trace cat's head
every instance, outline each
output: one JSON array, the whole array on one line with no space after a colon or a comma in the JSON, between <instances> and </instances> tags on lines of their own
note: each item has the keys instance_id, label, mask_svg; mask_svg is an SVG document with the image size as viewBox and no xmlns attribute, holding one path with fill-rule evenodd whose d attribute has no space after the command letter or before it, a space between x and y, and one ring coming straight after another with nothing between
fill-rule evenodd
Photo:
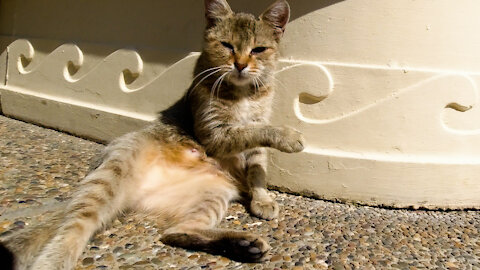
<instances>
[{"instance_id":1,"label":"cat's head","mask_svg":"<svg viewBox=\"0 0 480 270\"><path fill-rule=\"evenodd\" d=\"M268 82L273 73L278 55L278 45L289 19L290 11L288 3L284 0L278 0L257 18L251 14L239 13L234 13L231 9L226 0L205 0L205 11L207 23L204 48L202 54L202 70L212 69L212 73L218 66L218 72L211 76L217 78L223 75L223 79L235 85L259 84Z\"/></svg>"}]
</instances>

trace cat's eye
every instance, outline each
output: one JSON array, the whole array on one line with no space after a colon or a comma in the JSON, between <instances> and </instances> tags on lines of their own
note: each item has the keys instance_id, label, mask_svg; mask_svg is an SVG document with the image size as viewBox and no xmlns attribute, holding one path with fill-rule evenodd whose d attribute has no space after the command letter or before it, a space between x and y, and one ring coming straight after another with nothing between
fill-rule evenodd
<instances>
[{"instance_id":1,"label":"cat's eye","mask_svg":"<svg viewBox=\"0 0 480 270\"><path fill-rule=\"evenodd\" d=\"M268 48L265 47L257 47L251 50L251 54L259 54L263 52Z\"/></svg>"},{"instance_id":2,"label":"cat's eye","mask_svg":"<svg viewBox=\"0 0 480 270\"><path fill-rule=\"evenodd\" d=\"M234 49L233 45L229 44L231 43L225 42L221 42L222 45L233 52L234 50Z\"/></svg>"}]
</instances>

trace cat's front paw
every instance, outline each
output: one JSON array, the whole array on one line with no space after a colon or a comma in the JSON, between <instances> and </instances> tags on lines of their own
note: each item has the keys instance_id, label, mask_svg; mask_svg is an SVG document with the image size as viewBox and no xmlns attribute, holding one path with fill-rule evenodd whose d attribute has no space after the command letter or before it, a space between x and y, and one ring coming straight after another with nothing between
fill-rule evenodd
<instances>
[{"instance_id":1,"label":"cat's front paw","mask_svg":"<svg viewBox=\"0 0 480 270\"><path fill-rule=\"evenodd\" d=\"M277 202L273 200L266 200L252 199L251 203L250 204L250 211L254 216L267 220L271 220L278 217L279 213L279 207Z\"/></svg>"},{"instance_id":2,"label":"cat's front paw","mask_svg":"<svg viewBox=\"0 0 480 270\"><path fill-rule=\"evenodd\" d=\"M286 126L281 126L283 127L279 127L279 129L281 136L278 143L276 147L279 150L283 152L290 153L295 153L300 152L304 149L305 141L304 137L303 137L302 133L290 127Z\"/></svg>"}]
</instances>

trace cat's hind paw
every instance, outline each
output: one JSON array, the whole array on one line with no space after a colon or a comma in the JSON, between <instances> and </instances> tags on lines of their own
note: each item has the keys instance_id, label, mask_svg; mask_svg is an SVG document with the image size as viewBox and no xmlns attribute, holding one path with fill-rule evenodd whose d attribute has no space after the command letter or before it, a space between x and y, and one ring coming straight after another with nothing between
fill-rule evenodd
<instances>
[{"instance_id":1,"label":"cat's hind paw","mask_svg":"<svg viewBox=\"0 0 480 270\"><path fill-rule=\"evenodd\" d=\"M263 239L256 235L248 233L241 233L243 234L238 234L227 237L222 240L225 247L226 247L223 252L223 255L232 259L236 261L243 262L260 262L268 251L271 249L270 245Z\"/></svg>"}]
</instances>

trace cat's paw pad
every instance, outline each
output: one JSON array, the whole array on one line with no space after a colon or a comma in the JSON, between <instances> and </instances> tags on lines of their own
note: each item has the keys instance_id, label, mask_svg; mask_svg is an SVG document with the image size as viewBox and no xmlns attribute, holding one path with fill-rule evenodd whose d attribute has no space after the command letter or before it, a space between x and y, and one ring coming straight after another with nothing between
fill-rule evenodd
<instances>
[{"instance_id":1,"label":"cat's paw pad","mask_svg":"<svg viewBox=\"0 0 480 270\"><path fill-rule=\"evenodd\" d=\"M258 236L253 234L246 233L229 239L227 241L230 248L226 252L225 256L229 257L234 260L242 262L259 262L271 248L269 244L265 240Z\"/></svg>"},{"instance_id":2,"label":"cat's paw pad","mask_svg":"<svg viewBox=\"0 0 480 270\"><path fill-rule=\"evenodd\" d=\"M278 217L279 211L279 207L277 202L272 200L259 200L253 199L250 204L250 210L253 215L260 218L268 220L271 220Z\"/></svg>"},{"instance_id":3,"label":"cat's paw pad","mask_svg":"<svg viewBox=\"0 0 480 270\"><path fill-rule=\"evenodd\" d=\"M287 126L283 126L282 128L281 126L282 139L280 139L280 142L277 148L279 150L283 152L290 153L294 153L301 152L304 148L305 144L305 140L301 132L298 131L292 128Z\"/></svg>"}]
</instances>

